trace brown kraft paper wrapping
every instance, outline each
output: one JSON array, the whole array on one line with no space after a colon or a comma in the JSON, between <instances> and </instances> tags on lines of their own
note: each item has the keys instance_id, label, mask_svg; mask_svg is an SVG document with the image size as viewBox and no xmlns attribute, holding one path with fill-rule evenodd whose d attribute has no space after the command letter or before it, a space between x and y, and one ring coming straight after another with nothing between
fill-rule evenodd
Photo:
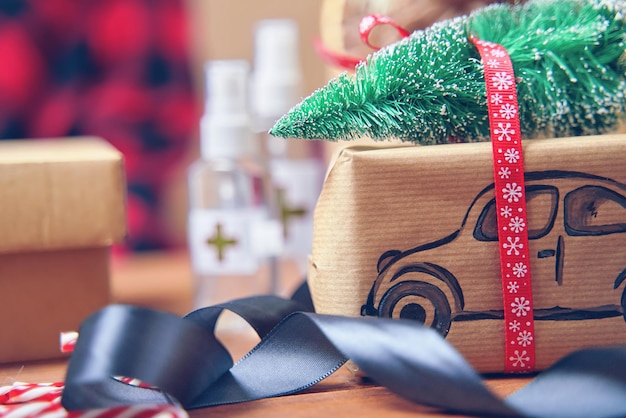
<instances>
[{"instance_id":1,"label":"brown kraft paper wrapping","mask_svg":"<svg viewBox=\"0 0 626 418\"><path fill-rule=\"evenodd\" d=\"M491 143L482 143L427 146L373 147L349 147L341 151L329 172L315 212L314 237L309 276L309 284L317 312L352 316L367 315L411 318L436 326L478 371L485 372L502 372L504 363L504 333L502 293L493 200L493 176ZM569 352L585 347L626 344L626 324L624 318L626 275L626 135L598 136L524 141L530 259L534 298L536 366L538 370L544 369Z\"/></svg>"}]
</instances>

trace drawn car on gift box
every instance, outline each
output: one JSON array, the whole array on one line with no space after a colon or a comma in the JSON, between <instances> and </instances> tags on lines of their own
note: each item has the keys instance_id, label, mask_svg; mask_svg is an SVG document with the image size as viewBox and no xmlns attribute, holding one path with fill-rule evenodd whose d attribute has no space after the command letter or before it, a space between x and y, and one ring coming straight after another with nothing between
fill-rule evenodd
<instances>
[{"instance_id":1,"label":"drawn car on gift box","mask_svg":"<svg viewBox=\"0 0 626 418\"><path fill-rule=\"evenodd\" d=\"M527 223L533 291L535 320L577 320L606 318L626 315L626 293L624 289L626 276L626 185L610 179L580 172L560 171L526 172ZM408 250L390 250L381 255L377 264L378 275L361 310L361 315L413 319L436 329L445 336L449 330L452 322L503 318L495 201L492 183L476 195L458 229L439 239L421 244ZM529 273L528 267L521 265L513 271L518 277ZM465 277L472 277L471 292L464 291ZM509 285L517 286L516 277L509 277ZM510 218L514 223L515 213Z\"/></svg>"}]
</instances>

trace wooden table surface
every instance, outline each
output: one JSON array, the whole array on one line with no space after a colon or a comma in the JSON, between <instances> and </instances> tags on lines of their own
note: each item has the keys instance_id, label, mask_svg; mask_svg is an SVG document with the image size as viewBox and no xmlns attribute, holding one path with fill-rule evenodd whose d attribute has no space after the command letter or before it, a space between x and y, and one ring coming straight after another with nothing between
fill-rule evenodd
<instances>
[{"instance_id":1,"label":"wooden table surface","mask_svg":"<svg viewBox=\"0 0 626 418\"><path fill-rule=\"evenodd\" d=\"M333 375L309 389L298 394L283 397L189 411L190 417L308 417L332 414L336 416L381 417L434 417L439 416L452 417L452 415L440 415L426 407L414 404L395 395L383 388L366 381L344 367ZM191 309L192 279L187 253L182 252L134 256L113 260L112 287L114 302L132 304L159 309L180 315L188 313ZM15 381L38 383L63 381L67 363L66 359L10 364L0 364L0 386L9 385ZM237 334L224 333L220 337L236 361L258 342L258 338L250 331L244 330ZM490 378L485 382L498 395L505 396L527 383L530 378Z\"/></svg>"}]
</instances>

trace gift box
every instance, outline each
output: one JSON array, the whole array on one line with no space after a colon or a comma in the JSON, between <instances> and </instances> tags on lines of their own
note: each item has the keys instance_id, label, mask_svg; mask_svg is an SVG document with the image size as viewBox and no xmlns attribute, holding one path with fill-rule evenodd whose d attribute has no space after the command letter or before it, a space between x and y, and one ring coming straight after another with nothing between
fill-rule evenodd
<instances>
[{"instance_id":1,"label":"gift box","mask_svg":"<svg viewBox=\"0 0 626 418\"><path fill-rule=\"evenodd\" d=\"M503 293L494 198L494 171L491 142L428 146L348 147L340 152L330 170L315 211L313 244L309 276L309 284L317 312L337 315L403 318L438 329L480 372L503 372L505 325L503 318ZM622 161L626 151L626 135L613 135L523 141L528 231L534 307L536 370L544 369L569 352L585 347L626 344L625 308L626 304L626 169ZM522 354L526 341L516 341ZM522 276L526 271L514 271Z\"/></svg>"},{"instance_id":2,"label":"gift box","mask_svg":"<svg viewBox=\"0 0 626 418\"><path fill-rule=\"evenodd\" d=\"M84 138L23 141L0 141L0 251L0 312L3 320L0 362L11 362L61 357L59 339L60 332L76 330L86 316L110 303L109 266L111 245L123 239L125 232L125 181L122 155L105 141L97 138Z\"/></svg>"}]
</instances>

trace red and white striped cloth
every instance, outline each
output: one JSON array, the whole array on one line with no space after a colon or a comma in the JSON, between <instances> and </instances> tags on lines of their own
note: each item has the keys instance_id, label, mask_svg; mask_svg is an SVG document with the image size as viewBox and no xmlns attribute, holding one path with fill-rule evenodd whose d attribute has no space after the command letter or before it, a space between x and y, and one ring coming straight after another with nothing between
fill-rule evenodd
<instances>
[{"instance_id":1,"label":"red and white striped cloth","mask_svg":"<svg viewBox=\"0 0 626 418\"><path fill-rule=\"evenodd\" d=\"M169 405L136 405L81 411L66 411L61 404L62 391L64 387L63 383L41 383L37 384L16 382L9 386L0 386L0 417L5 418L188 418L187 412L180 407Z\"/></svg>"},{"instance_id":2,"label":"red and white striped cloth","mask_svg":"<svg viewBox=\"0 0 626 418\"><path fill-rule=\"evenodd\" d=\"M66 331L60 333L60 351L63 353L70 353L73 351L78 338L78 332L74 331Z\"/></svg>"},{"instance_id":3,"label":"red and white striped cloth","mask_svg":"<svg viewBox=\"0 0 626 418\"><path fill-rule=\"evenodd\" d=\"M187 412L180 407L172 405L136 405L81 411L68 411L63 408L61 401L64 383L60 382L54 383L29 383L15 382L9 386L0 386L0 418L7 418L188 418ZM62 332L60 338L61 352L72 352L78 336L77 332ZM150 386L136 379L121 377L116 378L129 385L148 387Z\"/></svg>"}]
</instances>

